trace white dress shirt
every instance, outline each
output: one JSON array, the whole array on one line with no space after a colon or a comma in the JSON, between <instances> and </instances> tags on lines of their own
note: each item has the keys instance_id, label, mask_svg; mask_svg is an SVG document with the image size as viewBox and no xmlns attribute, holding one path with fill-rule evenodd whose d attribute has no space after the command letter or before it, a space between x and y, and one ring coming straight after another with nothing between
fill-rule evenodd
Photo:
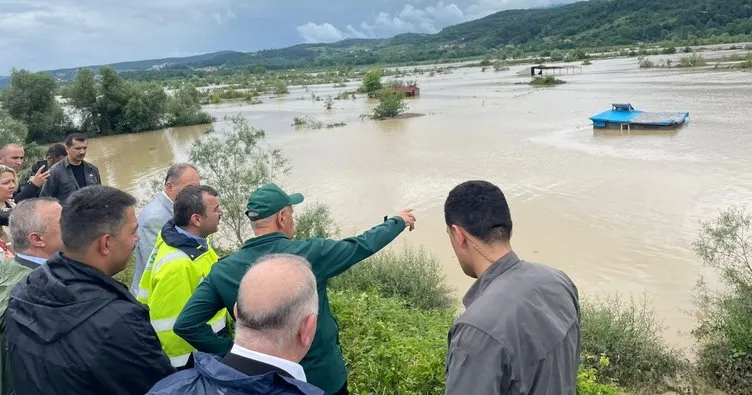
<instances>
[{"instance_id":1,"label":"white dress shirt","mask_svg":"<svg viewBox=\"0 0 752 395\"><path fill-rule=\"evenodd\" d=\"M307 382L304 370L300 364L287 360L248 349L235 344L234 344L230 352L233 354L246 358L251 359L271 365L281 369L290 374L294 378L303 382Z\"/></svg>"}]
</instances>

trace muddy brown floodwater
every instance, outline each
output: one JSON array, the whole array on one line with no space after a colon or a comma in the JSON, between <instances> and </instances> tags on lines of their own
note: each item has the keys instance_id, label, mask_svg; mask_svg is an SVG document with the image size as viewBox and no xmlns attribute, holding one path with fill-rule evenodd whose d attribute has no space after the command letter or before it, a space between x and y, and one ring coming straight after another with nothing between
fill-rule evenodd
<instances>
[{"instance_id":1,"label":"muddy brown floodwater","mask_svg":"<svg viewBox=\"0 0 752 395\"><path fill-rule=\"evenodd\" d=\"M752 143L750 101L752 97L752 73L655 69L639 70L636 59L597 60L575 75L560 77L569 83L551 88L535 88L517 83L529 80L516 75L525 65L504 72L482 71L478 68L461 68L448 75L416 76L423 96L409 100L409 110L426 116L388 121L363 121L358 117L376 104L365 99L335 101L331 112L311 99L311 91L323 98L356 88L356 82L337 89L327 86L295 87L285 99L263 98L263 105L229 103L205 107L217 118L216 129L226 128L223 116L240 114L267 133L267 143L282 149L293 165L292 173L280 181L288 189L305 193L307 200L328 203L345 237L379 223L383 216L405 207L413 207L418 218L416 231L401 236L393 246L422 245L440 258L448 280L461 296L472 282L459 270L445 232L442 206L448 190L467 179L486 179L499 185L509 198L514 222L513 246L523 258L562 268L574 279L584 297L615 293L649 296L659 317L667 324L666 339L684 347L692 342L686 334L693 326L691 299L695 282L705 271L691 249L701 219L710 219L732 203L746 203L752 195ZM92 139L88 159L99 166L105 183L135 192L149 178L162 176L170 162L186 159L186 149L207 130L202 126ZM587 117L609 108L612 102L631 102L636 108L651 111L690 111L691 122L677 133L622 136L594 134ZM331 129L294 129L292 119L307 115L324 122L346 122L348 126Z\"/></svg>"}]
</instances>

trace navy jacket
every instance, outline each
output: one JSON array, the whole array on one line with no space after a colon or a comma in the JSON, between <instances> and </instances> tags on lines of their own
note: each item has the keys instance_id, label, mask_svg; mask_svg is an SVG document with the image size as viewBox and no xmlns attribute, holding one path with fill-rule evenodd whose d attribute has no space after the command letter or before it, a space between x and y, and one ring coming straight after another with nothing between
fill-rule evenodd
<instances>
[{"instance_id":1,"label":"navy jacket","mask_svg":"<svg viewBox=\"0 0 752 395\"><path fill-rule=\"evenodd\" d=\"M308 383L294 379L286 374L281 374L271 366L266 373L249 376L229 366L226 361L222 361L216 356L196 351L193 355L195 363L194 367L174 374L160 381L146 395L166 395L170 394L203 395L215 394L234 395L266 394L283 395L324 395L323 391ZM234 358L234 363L238 364L242 357Z\"/></svg>"}]
</instances>

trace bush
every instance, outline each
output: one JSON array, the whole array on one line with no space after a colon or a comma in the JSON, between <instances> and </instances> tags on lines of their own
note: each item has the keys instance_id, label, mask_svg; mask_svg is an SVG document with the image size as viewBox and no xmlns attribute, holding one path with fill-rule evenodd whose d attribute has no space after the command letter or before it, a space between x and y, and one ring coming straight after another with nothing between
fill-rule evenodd
<instances>
[{"instance_id":1,"label":"bush","mask_svg":"<svg viewBox=\"0 0 752 395\"><path fill-rule=\"evenodd\" d=\"M341 275L329 281L329 289L341 291L345 290L362 292L369 291L374 291L385 297L394 297L401 300L410 307L424 309L450 309L456 304L452 289L446 285L438 259L423 249L416 249L407 247L398 253L386 250L356 265Z\"/></svg>"},{"instance_id":2,"label":"bush","mask_svg":"<svg viewBox=\"0 0 752 395\"><path fill-rule=\"evenodd\" d=\"M343 353L349 371L348 386L350 393L393 394L443 394L445 385L444 365L447 346L447 332L452 322L453 314L446 310L425 310L410 308L397 299L383 297L373 292L337 291L329 294L332 310L338 322Z\"/></svg>"},{"instance_id":3,"label":"bush","mask_svg":"<svg viewBox=\"0 0 752 395\"><path fill-rule=\"evenodd\" d=\"M720 214L716 220L702 223L699 237L694 243L694 249L705 265L718 270L724 290L720 292L710 290L701 280L698 289L698 297L696 301L698 308L697 316L699 325L693 332L699 343L698 362L698 372L712 385L730 393L746 393L752 386L752 316L752 267L749 263L752 259L752 216L742 207L732 207Z\"/></svg>"},{"instance_id":4,"label":"bush","mask_svg":"<svg viewBox=\"0 0 752 395\"><path fill-rule=\"evenodd\" d=\"M601 380L611 380L623 387L637 390L646 389L657 390L666 388L666 379L674 379L682 373L685 366L680 353L665 344L661 335L662 329L647 301L637 302L632 299L626 304L617 296L591 302L583 301L581 308L581 341L583 355L602 356L608 358L609 364L603 365L598 360L583 358L584 367L596 369Z\"/></svg>"},{"instance_id":5,"label":"bush","mask_svg":"<svg viewBox=\"0 0 752 395\"><path fill-rule=\"evenodd\" d=\"M404 93L387 91L381 93L379 96L379 104L374 108L372 116L373 119L377 119L392 118L397 116L407 110L407 106L404 100Z\"/></svg>"},{"instance_id":6,"label":"bush","mask_svg":"<svg viewBox=\"0 0 752 395\"><path fill-rule=\"evenodd\" d=\"M542 76L536 76L530 83L530 85L537 86L549 86L558 85L566 83L565 81L556 78L552 75L548 75L544 77Z\"/></svg>"},{"instance_id":7,"label":"bush","mask_svg":"<svg viewBox=\"0 0 752 395\"><path fill-rule=\"evenodd\" d=\"M577 377L577 384L576 393L579 395L618 395L619 393L617 389L613 386L608 384L604 384L599 381L598 372L596 368L587 368L583 365L580 365ZM599 366L607 367L609 364L609 360L603 356L596 359Z\"/></svg>"},{"instance_id":8,"label":"bush","mask_svg":"<svg viewBox=\"0 0 752 395\"><path fill-rule=\"evenodd\" d=\"M316 202L302 210L295 218L295 239L303 240L316 237L321 238L328 238L335 237L339 234L339 230L332 217L329 207L325 204Z\"/></svg>"}]
</instances>

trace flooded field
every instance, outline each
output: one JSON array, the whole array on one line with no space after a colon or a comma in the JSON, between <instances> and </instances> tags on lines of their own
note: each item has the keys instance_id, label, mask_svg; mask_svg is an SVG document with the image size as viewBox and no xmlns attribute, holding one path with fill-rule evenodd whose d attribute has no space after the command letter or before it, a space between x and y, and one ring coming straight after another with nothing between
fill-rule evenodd
<instances>
[{"instance_id":1,"label":"flooded field","mask_svg":"<svg viewBox=\"0 0 752 395\"><path fill-rule=\"evenodd\" d=\"M386 121L363 121L358 117L376 104L364 98L335 101L332 110L325 110L323 101L312 101L311 92L323 99L357 87L357 82L340 89L329 86L294 87L285 99L262 98L262 105L231 103L207 106L206 110L220 120L214 126L219 130L228 125L221 118L242 113L254 126L267 131L267 143L282 149L294 168L281 182L288 190L305 193L307 200L329 203L345 237L379 223L384 216L405 207L414 207L418 220L416 231L402 236L395 245L422 245L439 256L450 283L461 296L473 281L463 275L454 258L443 223L443 202L450 188L467 179L484 179L497 183L508 196L515 225L512 245L523 258L559 267L569 273L585 297L616 292L641 296L645 292L667 325L666 338L678 345L690 344L685 335L695 322L689 315L694 283L704 271L691 249L701 219L711 219L722 209L733 203L747 203L752 195L752 137L749 101L752 96L752 73L702 71L682 69L639 69L634 59L596 60L577 74L561 76L568 84L547 88L528 87L525 66L514 66L508 72L459 67L450 74L416 75L422 97L408 100L410 111L426 116ZM169 163L186 159L186 148L204 133L207 127L192 127L91 140L89 159L99 167L105 183L136 192L149 178L162 176ZM690 124L676 133L620 135L594 133L588 117L610 108L611 102L629 103L645 111L690 111ZM346 122L346 127L315 130L291 127L294 117L309 116L323 122Z\"/></svg>"}]
</instances>

